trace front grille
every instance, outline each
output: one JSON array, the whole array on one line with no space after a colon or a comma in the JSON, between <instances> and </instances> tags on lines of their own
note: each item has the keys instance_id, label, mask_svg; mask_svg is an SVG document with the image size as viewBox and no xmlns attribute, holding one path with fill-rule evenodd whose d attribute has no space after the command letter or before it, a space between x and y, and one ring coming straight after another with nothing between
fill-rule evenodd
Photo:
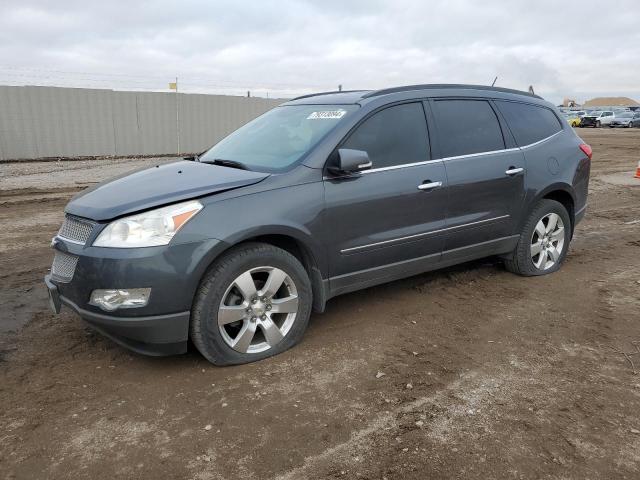
<instances>
[{"instance_id":1,"label":"front grille","mask_svg":"<svg viewBox=\"0 0 640 480\"><path fill-rule=\"evenodd\" d=\"M67 215L58 233L58 236L67 240L84 245L88 240L96 224L88 220L81 219L75 216Z\"/></svg>"},{"instance_id":2,"label":"front grille","mask_svg":"<svg viewBox=\"0 0 640 480\"><path fill-rule=\"evenodd\" d=\"M53 279L60 282L66 283L72 280L79 257L62 252L56 251L55 254L51 270Z\"/></svg>"}]
</instances>

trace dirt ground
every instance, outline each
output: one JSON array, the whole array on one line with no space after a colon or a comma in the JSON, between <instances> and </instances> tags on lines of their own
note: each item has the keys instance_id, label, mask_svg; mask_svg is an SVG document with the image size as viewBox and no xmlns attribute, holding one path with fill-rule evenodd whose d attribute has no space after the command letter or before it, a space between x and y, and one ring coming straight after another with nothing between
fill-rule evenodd
<instances>
[{"instance_id":1,"label":"dirt ground","mask_svg":"<svg viewBox=\"0 0 640 480\"><path fill-rule=\"evenodd\" d=\"M49 242L61 223L63 207L72 194L87 184L155 161L0 164L0 478L290 479L358 478L362 479L505 478L585 479L640 478L640 374L640 356L634 342L640 342L640 181L631 178L640 158L640 130L578 130L594 150L588 217L578 227L564 268L554 275L527 279L507 273L498 260L489 259L419 276L336 298L323 315L314 315L303 343L282 355L250 365L222 368L211 366L196 352L169 358L150 358L132 354L94 333L68 309L56 317L48 311L42 279L52 259Z\"/></svg>"}]
</instances>

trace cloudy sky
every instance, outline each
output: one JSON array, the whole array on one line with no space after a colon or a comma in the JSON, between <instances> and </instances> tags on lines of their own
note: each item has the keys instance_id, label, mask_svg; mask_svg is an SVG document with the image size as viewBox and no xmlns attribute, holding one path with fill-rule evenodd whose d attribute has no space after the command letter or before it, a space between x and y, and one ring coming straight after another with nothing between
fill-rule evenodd
<instances>
[{"instance_id":1,"label":"cloudy sky","mask_svg":"<svg viewBox=\"0 0 640 480\"><path fill-rule=\"evenodd\" d=\"M237 94L248 89L257 95L286 96L334 88L341 83L345 89L374 88L417 83L467 83L490 84L497 74L499 86L525 89L532 84L536 91L555 103L566 96L582 100L597 95L626 95L640 100L640 0L595 1L529 0L384 0L266 0L247 2L239 0L157 0L153 1L119 0L0 0L0 84L36 84L124 89L165 89L173 77L179 76L181 90Z\"/></svg>"}]
</instances>

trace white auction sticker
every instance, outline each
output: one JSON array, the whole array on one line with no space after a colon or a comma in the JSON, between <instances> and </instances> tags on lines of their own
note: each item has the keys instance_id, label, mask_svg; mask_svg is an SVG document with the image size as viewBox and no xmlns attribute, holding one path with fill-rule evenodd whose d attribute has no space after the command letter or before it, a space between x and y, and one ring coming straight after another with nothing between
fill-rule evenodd
<instances>
[{"instance_id":1,"label":"white auction sticker","mask_svg":"<svg viewBox=\"0 0 640 480\"><path fill-rule=\"evenodd\" d=\"M340 119L346 114L346 110L335 110L331 111L320 111L312 112L306 119Z\"/></svg>"}]
</instances>

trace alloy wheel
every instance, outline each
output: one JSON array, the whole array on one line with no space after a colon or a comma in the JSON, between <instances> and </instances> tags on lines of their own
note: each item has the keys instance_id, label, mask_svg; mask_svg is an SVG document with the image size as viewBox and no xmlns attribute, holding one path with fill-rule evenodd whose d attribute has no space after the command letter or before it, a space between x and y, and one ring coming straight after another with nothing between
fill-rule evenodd
<instances>
[{"instance_id":1,"label":"alloy wheel","mask_svg":"<svg viewBox=\"0 0 640 480\"><path fill-rule=\"evenodd\" d=\"M298 296L295 284L289 275L279 268L265 266L251 269L238 276L225 291L218 310L218 326L223 339L229 347L241 353L257 353L265 351L277 345L291 329L296 319L298 308Z\"/></svg>"},{"instance_id":2,"label":"alloy wheel","mask_svg":"<svg viewBox=\"0 0 640 480\"><path fill-rule=\"evenodd\" d=\"M537 224L532 235L530 251L531 253L531 259L535 267L541 270L548 270L557 264L563 252L565 241L564 225L560 216L555 213L549 213L540 219Z\"/></svg>"}]
</instances>

